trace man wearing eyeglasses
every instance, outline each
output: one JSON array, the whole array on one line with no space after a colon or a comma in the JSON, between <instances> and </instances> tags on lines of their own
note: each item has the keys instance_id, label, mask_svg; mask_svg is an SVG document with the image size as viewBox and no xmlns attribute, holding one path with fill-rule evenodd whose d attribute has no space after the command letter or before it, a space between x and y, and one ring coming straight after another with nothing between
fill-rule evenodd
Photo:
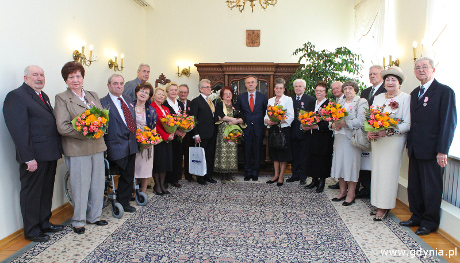
<instances>
[{"instance_id":1,"label":"man wearing eyeglasses","mask_svg":"<svg viewBox=\"0 0 460 263\"><path fill-rule=\"evenodd\" d=\"M363 90L360 97L367 99L370 106L371 106L375 97L376 96L382 93L386 93L386 89L385 89L383 84L383 80L380 73L383 69L383 67L379 65L372 65L369 70L369 79L372 86L367 88ZM356 198L370 198L371 180L371 171L366 169L367 170L360 170L359 177L359 184L357 185L357 189L359 189L359 185L360 183L363 188L356 193ZM372 153L367 152L363 152L363 156L369 156L367 157L370 161L370 154Z\"/></svg>"},{"instance_id":2,"label":"man wearing eyeglasses","mask_svg":"<svg viewBox=\"0 0 460 263\"><path fill-rule=\"evenodd\" d=\"M147 64L141 63L139 66L137 73L137 78L133 80L129 81L125 83L124 88L123 95L129 96L130 97L132 101L136 100L135 91L136 86L141 83L148 81L150 72L150 66Z\"/></svg>"},{"instance_id":3,"label":"man wearing eyeglasses","mask_svg":"<svg viewBox=\"0 0 460 263\"><path fill-rule=\"evenodd\" d=\"M433 60L426 57L417 59L415 67L415 74L421 85L411 92L411 128L408 134L407 145L409 160L408 195L410 210L413 214L409 220L400 222L400 226L420 226L415 233L419 235L426 235L438 228L440 221L440 210L443 188L443 173L447 163L447 155L453 139L457 121L455 97L454 91L449 87L438 82L434 77L435 70Z\"/></svg>"}]
</instances>

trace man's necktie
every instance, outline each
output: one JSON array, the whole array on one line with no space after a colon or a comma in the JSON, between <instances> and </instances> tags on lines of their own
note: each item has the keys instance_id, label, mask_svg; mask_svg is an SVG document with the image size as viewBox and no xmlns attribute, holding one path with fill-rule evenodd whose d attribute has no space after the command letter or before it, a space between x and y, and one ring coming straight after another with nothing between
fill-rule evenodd
<instances>
[{"instance_id":1,"label":"man's necktie","mask_svg":"<svg viewBox=\"0 0 460 263\"><path fill-rule=\"evenodd\" d=\"M420 100L423 96L423 95L425 92L425 87L424 89L423 84L420 88L419 95L418 99Z\"/></svg>"},{"instance_id":2,"label":"man's necktie","mask_svg":"<svg viewBox=\"0 0 460 263\"><path fill-rule=\"evenodd\" d=\"M297 96L297 101L300 101L300 96Z\"/></svg>"},{"instance_id":3,"label":"man's necktie","mask_svg":"<svg viewBox=\"0 0 460 263\"><path fill-rule=\"evenodd\" d=\"M369 94L368 101L370 101L373 96L374 92L374 88L373 86Z\"/></svg>"},{"instance_id":4,"label":"man's necktie","mask_svg":"<svg viewBox=\"0 0 460 263\"><path fill-rule=\"evenodd\" d=\"M252 113L254 110L254 99L253 94L250 94L250 107Z\"/></svg>"},{"instance_id":5,"label":"man's necktie","mask_svg":"<svg viewBox=\"0 0 460 263\"><path fill-rule=\"evenodd\" d=\"M134 120L128 107L125 102L124 102L122 98L118 98L118 100L120 100L121 105L127 126L130 131L134 133L136 130L135 123L134 125Z\"/></svg>"},{"instance_id":6,"label":"man's necktie","mask_svg":"<svg viewBox=\"0 0 460 263\"><path fill-rule=\"evenodd\" d=\"M215 108L213 103L210 98L207 98L207 102L212 112L215 112Z\"/></svg>"},{"instance_id":7,"label":"man's necktie","mask_svg":"<svg viewBox=\"0 0 460 263\"><path fill-rule=\"evenodd\" d=\"M41 94L42 93L38 94L40 98L43 102L44 103L46 104Z\"/></svg>"}]
</instances>

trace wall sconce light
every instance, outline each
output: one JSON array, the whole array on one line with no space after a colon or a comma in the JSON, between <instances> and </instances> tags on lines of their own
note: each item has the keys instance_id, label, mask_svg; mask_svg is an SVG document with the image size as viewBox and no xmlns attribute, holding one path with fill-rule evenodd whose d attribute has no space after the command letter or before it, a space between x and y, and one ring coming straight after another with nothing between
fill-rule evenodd
<instances>
[{"instance_id":1,"label":"wall sconce light","mask_svg":"<svg viewBox=\"0 0 460 263\"><path fill-rule=\"evenodd\" d=\"M97 56L95 56L93 57L92 51L93 53L93 45L90 45L89 47L90 53L89 58L88 60L84 54L84 51L86 44L84 41L82 44L82 49L81 53L77 50L76 49L73 53L73 58L75 62L78 62L89 67L91 64L93 62L97 60Z\"/></svg>"},{"instance_id":2,"label":"wall sconce light","mask_svg":"<svg viewBox=\"0 0 460 263\"><path fill-rule=\"evenodd\" d=\"M123 64L124 54L121 54L121 59L120 68L117 62L117 58L118 54L116 52L114 55L115 60L114 61L111 59L108 61L108 65L111 70L113 68L115 72L118 71L122 71L124 67L123 68Z\"/></svg>"},{"instance_id":3,"label":"wall sconce light","mask_svg":"<svg viewBox=\"0 0 460 263\"><path fill-rule=\"evenodd\" d=\"M191 73L190 70L190 66L187 68L183 68L180 72L180 68L178 64L177 69L178 67L178 71L177 73L178 77L185 76L190 77Z\"/></svg>"},{"instance_id":4,"label":"wall sconce light","mask_svg":"<svg viewBox=\"0 0 460 263\"><path fill-rule=\"evenodd\" d=\"M414 63L417 59L417 54L416 50L417 46L417 41L414 41L413 44L413 49L414 59L413 57ZM423 39L422 42L422 47L420 55L420 57L422 57L424 44L425 44L425 39Z\"/></svg>"},{"instance_id":5,"label":"wall sconce light","mask_svg":"<svg viewBox=\"0 0 460 263\"><path fill-rule=\"evenodd\" d=\"M383 57L383 67L386 68L393 66L395 66L399 67L400 63L399 59L397 57L396 60L394 60L393 62L392 57L393 56L389 55L389 62L388 66L386 66L385 61L385 57Z\"/></svg>"}]
</instances>

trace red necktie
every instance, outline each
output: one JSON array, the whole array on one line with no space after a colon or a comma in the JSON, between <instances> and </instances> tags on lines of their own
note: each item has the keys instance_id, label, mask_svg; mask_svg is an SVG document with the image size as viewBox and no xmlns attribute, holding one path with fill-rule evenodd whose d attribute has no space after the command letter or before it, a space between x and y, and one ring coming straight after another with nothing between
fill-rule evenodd
<instances>
[{"instance_id":1,"label":"red necktie","mask_svg":"<svg viewBox=\"0 0 460 263\"><path fill-rule=\"evenodd\" d=\"M45 105L46 105L46 104L41 94L42 93L38 94L41 100L42 100Z\"/></svg>"},{"instance_id":2,"label":"red necktie","mask_svg":"<svg viewBox=\"0 0 460 263\"><path fill-rule=\"evenodd\" d=\"M253 94L250 94L250 107L252 113L254 109L254 99Z\"/></svg>"},{"instance_id":3,"label":"red necktie","mask_svg":"<svg viewBox=\"0 0 460 263\"><path fill-rule=\"evenodd\" d=\"M136 130L133 118L129 109L125 102L124 102L122 98L118 98L119 101L120 99L121 104L121 108L122 108L125 119L127 125L129 130L134 133Z\"/></svg>"}]
</instances>

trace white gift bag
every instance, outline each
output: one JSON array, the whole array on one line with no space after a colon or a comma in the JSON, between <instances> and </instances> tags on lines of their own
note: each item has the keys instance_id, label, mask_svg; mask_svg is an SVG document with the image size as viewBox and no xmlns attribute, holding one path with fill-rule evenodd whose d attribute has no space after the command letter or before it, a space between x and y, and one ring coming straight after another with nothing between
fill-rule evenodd
<instances>
[{"instance_id":1,"label":"white gift bag","mask_svg":"<svg viewBox=\"0 0 460 263\"><path fill-rule=\"evenodd\" d=\"M207 168L205 154L204 148L200 147L189 147L189 173L192 174L199 176L204 176L207 172Z\"/></svg>"},{"instance_id":2,"label":"white gift bag","mask_svg":"<svg viewBox=\"0 0 460 263\"><path fill-rule=\"evenodd\" d=\"M371 170L371 152L367 152L363 151L362 153L361 160L361 170Z\"/></svg>"}]
</instances>

